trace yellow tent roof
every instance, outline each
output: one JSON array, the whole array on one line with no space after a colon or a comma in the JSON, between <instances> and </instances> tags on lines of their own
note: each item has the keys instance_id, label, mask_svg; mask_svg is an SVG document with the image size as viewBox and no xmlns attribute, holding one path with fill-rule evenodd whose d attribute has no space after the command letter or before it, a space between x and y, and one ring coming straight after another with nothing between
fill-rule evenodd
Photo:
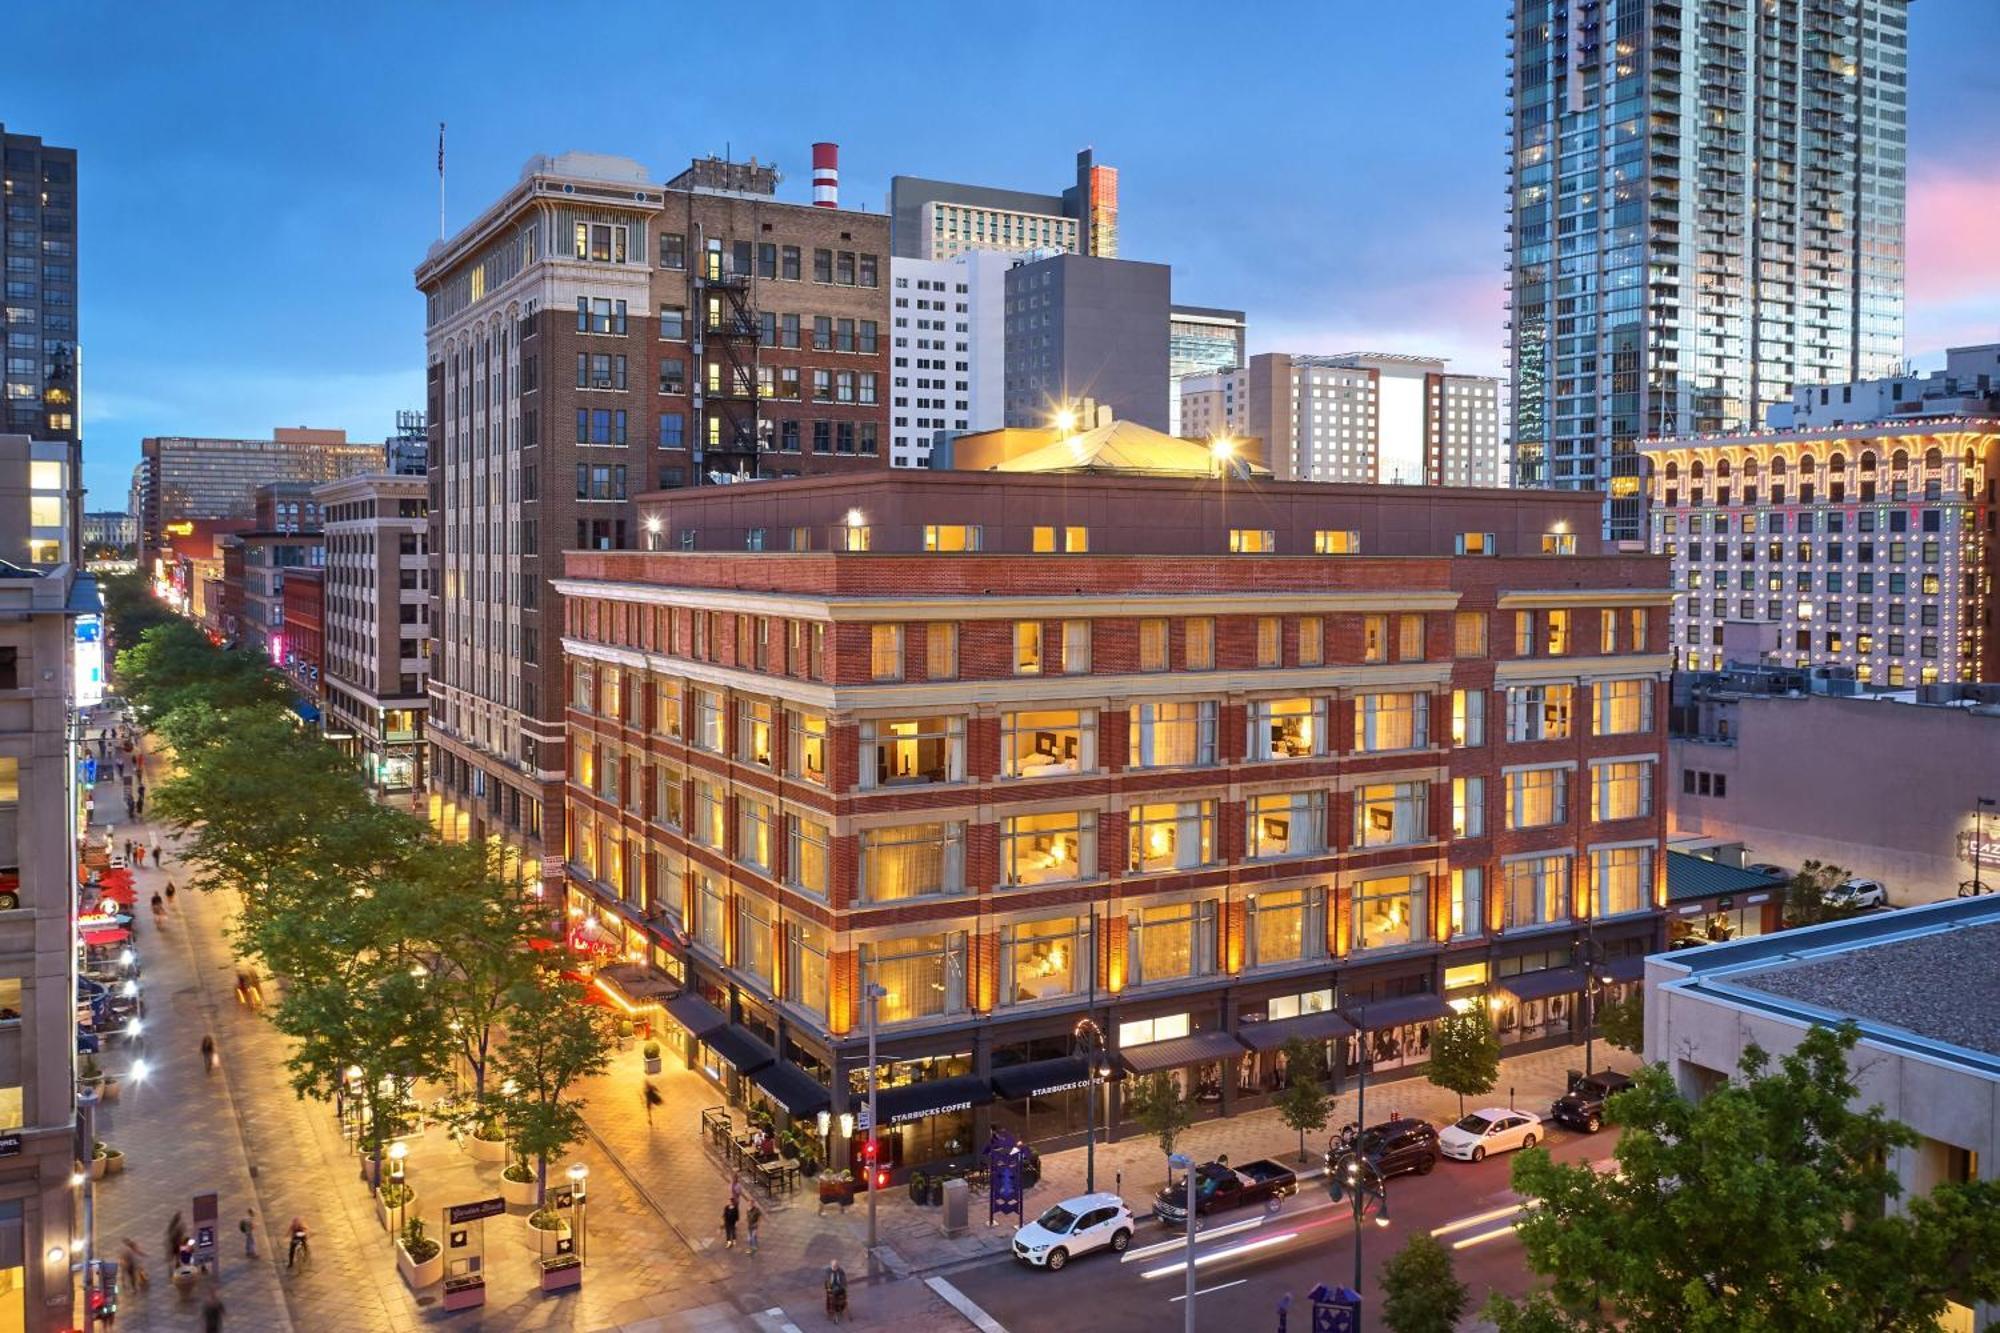
<instances>
[{"instance_id":1,"label":"yellow tent roof","mask_svg":"<svg viewBox=\"0 0 2000 1333\"><path fill-rule=\"evenodd\" d=\"M992 470L1007 472L1132 472L1159 475L1212 476L1217 474L1217 460L1209 445L1161 433L1131 421L1118 421L1071 435L995 466ZM1227 461L1231 476L1268 475L1270 470L1233 456Z\"/></svg>"}]
</instances>

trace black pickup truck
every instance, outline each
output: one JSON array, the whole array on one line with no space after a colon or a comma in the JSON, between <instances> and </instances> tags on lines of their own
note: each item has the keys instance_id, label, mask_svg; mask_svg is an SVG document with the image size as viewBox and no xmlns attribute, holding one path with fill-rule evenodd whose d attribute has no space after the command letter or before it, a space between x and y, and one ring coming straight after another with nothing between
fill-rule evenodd
<instances>
[{"instance_id":1,"label":"black pickup truck","mask_svg":"<svg viewBox=\"0 0 2000 1333\"><path fill-rule=\"evenodd\" d=\"M1292 1171L1273 1161L1262 1159L1235 1166L1222 1162L1206 1163L1194 1168L1197 1216L1203 1216L1259 1202L1281 1199L1297 1192L1297 1179ZM1184 1178L1157 1193L1153 1214L1168 1225L1183 1226L1187 1218L1187 1185Z\"/></svg>"},{"instance_id":2,"label":"black pickup truck","mask_svg":"<svg viewBox=\"0 0 2000 1333\"><path fill-rule=\"evenodd\" d=\"M1585 1077L1575 1078L1569 1091L1552 1104L1548 1118L1587 1133L1596 1133L1603 1125L1605 1104L1611 1096L1632 1086L1632 1080L1624 1074L1606 1071Z\"/></svg>"}]
</instances>

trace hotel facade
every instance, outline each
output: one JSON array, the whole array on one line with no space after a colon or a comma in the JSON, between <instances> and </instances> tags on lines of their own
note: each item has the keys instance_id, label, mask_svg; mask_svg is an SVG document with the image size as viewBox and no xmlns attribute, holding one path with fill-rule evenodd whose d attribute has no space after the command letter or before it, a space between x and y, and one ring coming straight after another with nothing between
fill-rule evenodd
<instances>
[{"instance_id":1,"label":"hotel facade","mask_svg":"<svg viewBox=\"0 0 2000 1333\"><path fill-rule=\"evenodd\" d=\"M883 1160L902 1169L974 1151L995 1126L1047 1143L1080 1137L1093 1088L1076 1044L1082 1019L1097 1025L1113 1070L1095 1122L1119 1122L1123 1076L1167 1071L1207 1116L1264 1105L1283 1084L1286 1040L1319 1041L1343 1081L1364 1056L1378 1077L1420 1070L1436 1019L1470 1003L1491 1003L1510 1049L1577 1040L1588 963L1604 996L1636 981L1661 935L1663 816L1653 777L1665 760L1666 568L1656 557L1599 554L1597 496L1345 487L1199 478L927 472L861 480L812 479L639 497L649 551L569 552L563 580L570 764L565 842L571 940L623 977L663 971L679 988L659 1009L635 1003L672 1051L739 1099L766 1099L796 1118L865 1105L868 995L876 996Z\"/></svg>"}]
</instances>

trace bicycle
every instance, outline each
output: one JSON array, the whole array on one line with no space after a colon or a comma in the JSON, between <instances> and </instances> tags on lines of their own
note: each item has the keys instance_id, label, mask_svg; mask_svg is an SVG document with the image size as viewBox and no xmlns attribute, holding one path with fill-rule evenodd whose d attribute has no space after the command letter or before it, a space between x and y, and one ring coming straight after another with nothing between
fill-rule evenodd
<instances>
[{"instance_id":1,"label":"bicycle","mask_svg":"<svg viewBox=\"0 0 2000 1333\"><path fill-rule=\"evenodd\" d=\"M312 1266L312 1253L310 1249L309 1239L304 1231L293 1232L286 1268L288 1272L306 1273L310 1271Z\"/></svg>"}]
</instances>

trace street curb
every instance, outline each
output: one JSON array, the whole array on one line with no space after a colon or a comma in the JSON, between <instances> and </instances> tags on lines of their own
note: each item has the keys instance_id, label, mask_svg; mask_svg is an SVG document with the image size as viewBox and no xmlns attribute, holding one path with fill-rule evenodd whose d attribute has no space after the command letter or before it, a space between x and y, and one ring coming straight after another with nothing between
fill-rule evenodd
<instances>
[{"instance_id":1,"label":"street curb","mask_svg":"<svg viewBox=\"0 0 2000 1333\"><path fill-rule=\"evenodd\" d=\"M949 1304L964 1318L982 1333L1007 1333L1006 1329L954 1286L940 1276L925 1279L926 1286Z\"/></svg>"}]
</instances>

